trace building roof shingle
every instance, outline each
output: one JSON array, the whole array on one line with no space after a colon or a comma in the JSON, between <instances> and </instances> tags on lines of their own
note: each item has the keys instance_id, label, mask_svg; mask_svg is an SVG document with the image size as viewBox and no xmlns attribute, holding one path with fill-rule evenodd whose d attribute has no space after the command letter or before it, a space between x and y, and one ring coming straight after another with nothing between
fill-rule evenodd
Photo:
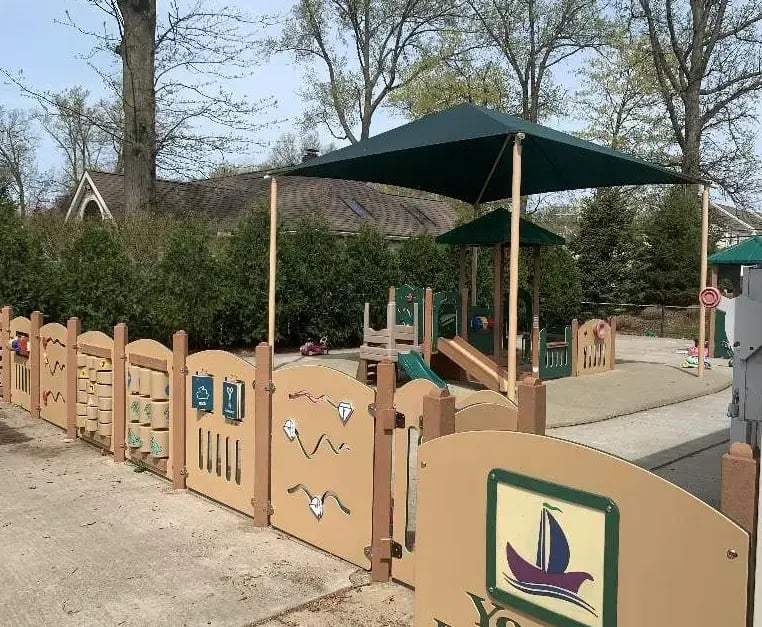
<instances>
[{"instance_id":1,"label":"building roof shingle","mask_svg":"<svg viewBox=\"0 0 762 627\"><path fill-rule=\"evenodd\" d=\"M442 200L383 191L374 185L354 181L278 176L278 212L281 223L288 229L301 219L310 216L323 217L334 232L357 233L366 220L371 220L382 235L391 238L405 238L429 233L437 235L452 228L457 220L457 212L453 206ZM270 183L261 173L244 173L197 181L183 182L159 180L156 187L157 210L176 216L202 215L213 222L219 232L229 232L246 213L257 206L269 207ZM89 170L89 175L112 214L118 219L124 212L123 175ZM358 203L371 217L363 217L363 212L353 203Z\"/></svg>"}]
</instances>

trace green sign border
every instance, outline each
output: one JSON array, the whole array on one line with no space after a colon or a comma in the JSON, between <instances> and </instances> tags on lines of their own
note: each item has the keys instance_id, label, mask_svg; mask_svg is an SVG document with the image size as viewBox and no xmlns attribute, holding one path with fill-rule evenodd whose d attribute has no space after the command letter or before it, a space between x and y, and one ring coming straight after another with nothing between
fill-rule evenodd
<instances>
[{"instance_id":1,"label":"green sign border","mask_svg":"<svg viewBox=\"0 0 762 627\"><path fill-rule=\"evenodd\" d=\"M590 627L585 624L537 605L525 599L504 591L497 586L496 578L497 570L495 561L497 490L499 484L509 485L590 508L602 512L605 518L604 561L602 622L604 627L616 627L617 619L618 564L619 550L619 526L620 514L616 503L609 498L502 469L493 469L488 475L487 486L486 557L486 583L489 594L495 600L558 627Z\"/></svg>"}]
</instances>

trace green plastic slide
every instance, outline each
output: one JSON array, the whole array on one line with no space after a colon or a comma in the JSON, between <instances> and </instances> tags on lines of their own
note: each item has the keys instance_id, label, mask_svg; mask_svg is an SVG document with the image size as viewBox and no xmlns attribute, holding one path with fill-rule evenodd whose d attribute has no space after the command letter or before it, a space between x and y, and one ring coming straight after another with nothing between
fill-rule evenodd
<instances>
[{"instance_id":1,"label":"green plastic slide","mask_svg":"<svg viewBox=\"0 0 762 627\"><path fill-rule=\"evenodd\" d=\"M409 352L402 352L398 353L398 364L408 375L412 379L426 379L430 381L440 388L447 389L447 383L427 366L420 353L411 351Z\"/></svg>"}]
</instances>

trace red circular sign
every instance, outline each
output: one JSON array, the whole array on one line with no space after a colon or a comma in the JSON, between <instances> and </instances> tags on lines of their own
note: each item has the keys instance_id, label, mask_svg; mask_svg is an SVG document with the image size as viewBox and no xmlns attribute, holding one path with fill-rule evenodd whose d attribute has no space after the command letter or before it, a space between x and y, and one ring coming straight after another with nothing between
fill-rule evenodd
<instances>
[{"instance_id":1,"label":"red circular sign","mask_svg":"<svg viewBox=\"0 0 762 627\"><path fill-rule=\"evenodd\" d=\"M706 287L699 292L699 300L702 305L708 308L713 309L719 305L721 298L721 293L716 287Z\"/></svg>"}]
</instances>

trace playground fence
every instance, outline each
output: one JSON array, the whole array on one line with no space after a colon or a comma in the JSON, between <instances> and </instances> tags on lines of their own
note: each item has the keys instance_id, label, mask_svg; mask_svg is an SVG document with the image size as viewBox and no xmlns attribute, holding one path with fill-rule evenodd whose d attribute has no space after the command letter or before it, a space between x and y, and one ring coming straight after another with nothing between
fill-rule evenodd
<instances>
[{"instance_id":1,"label":"playground fence","mask_svg":"<svg viewBox=\"0 0 762 627\"><path fill-rule=\"evenodd\" d=\"M379 582L393 577L413 585L415 568L417 447L422 442L465 430L498 429L545 433L545 387L531 378L520 383L518 408L497 392L478 392L460 402L427 380L416 380L396 390L395 366L390 360L379 362L375 389L335 370L319 365L296 365L273 371L271 349L264 343L257 347L255 365L228 352L212 350L188 354L188 337L184 331L175 332L171 348L149 339L129 340L127 325L117 324L112 335L80 329L79 319L71 318L65 327L57 323L43 324L43 315L34 311L30 318L13 318L10 306L0 316L3 399L20 407L113 456L114 463L128 461L171 482L175 488L192 490L251 517L255 526L270 525L368 570Z\"/></svg>"}]
</instances>

